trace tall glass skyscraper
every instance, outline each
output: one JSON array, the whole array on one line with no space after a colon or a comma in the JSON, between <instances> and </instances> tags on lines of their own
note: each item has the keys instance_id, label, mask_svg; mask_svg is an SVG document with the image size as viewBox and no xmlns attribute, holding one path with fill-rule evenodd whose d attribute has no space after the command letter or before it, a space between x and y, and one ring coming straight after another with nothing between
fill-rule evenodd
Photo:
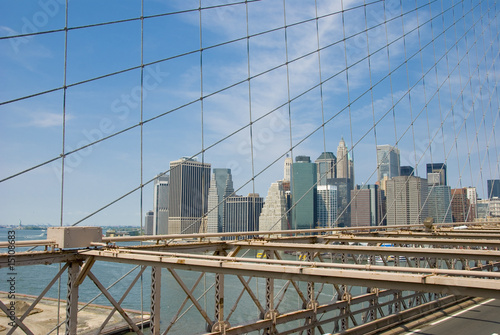
<instances>
[{"instance_id":1,"label":"tall glass skyscraper","mask_svg":"<svg viewBox=\"0 0 500 335\"><path fill-rule=\"evenodd\" d=\"M170 162L170 182L168 234L193 233L198 233L208 206L208 193L210 185L210 178L211 164L199 162L193 159L183 158L179 160Z\"/></svg>"},{"instance_id":2,"label":"tall glass skyscraper","mask_svg":"<svg viewBox=\"0 0 500 335\"><path fill-rule=\"evenodd\" d=\"M209 212L207 216L207 232L210 233L225 232L224 216L225 204L224 199L232 195L234 191L231 170L222 168L214 168L213 170L208 197L208 208Z\"/></svg>"},{"instance_id":3,"label":"tall glass skyscraper","mask_svg":"<svg viewBox=\"0 0 500 335\"><path fill-rule=\"evenodd\" d=\"M387 181L386 200L387 225L398 225L421 224L428 215L427 203L425 202L428 192L428 184L426 179L412 176L398 176Z\"/></svg>"},{"instance_id":4,"label":"tall glass skyscraper","mask_svg":"<svg viewBox=\"0 0 500 335\"><path fill-rule=\"evenodd\" d=\"M377 154L378 176L378 180L382 181L386 175L390 179L400 175L400 152L397 148L390 145L377 145Z\"/></svg>"},{"instance_id":5,"label":"tall glass skyscraper","mask_svg":"<svg viewBox=\"0 0 500 335\"><path fill-rule=\"evenodd\" d=\"M315 203L316 199L316 191L317 171L316 164L311 162L309 156L297 156L295 163L292 164L292 178L291 182L292 202L292 229L311 229L315 227L316 222L315 211L316 207Z\"/></svg>"},{"instance_id":6,"label":"tall glass skyscraper","mask_svg":"<svg viewBox=\"0 0 500 335\"><path fill-rule=\"evenodd\" d=\"M426 165L427 173L427 178L431 184L447 185L447 183L446 164L442 163L429 163Z\"/></svg>"}]
</instances>

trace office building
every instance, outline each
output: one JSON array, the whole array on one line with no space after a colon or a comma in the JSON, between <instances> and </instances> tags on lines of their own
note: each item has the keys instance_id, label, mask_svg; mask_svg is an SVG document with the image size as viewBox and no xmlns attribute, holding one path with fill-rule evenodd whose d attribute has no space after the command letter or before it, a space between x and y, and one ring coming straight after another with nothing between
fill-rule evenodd
<instances>
[{"instance_id":1,"label":"office building","mask_svg":"<svg viewBox=\"0 0 500 335\"><path fill-rule=\"evenodd\" d=\"M315 161L317 168L317 177L318 185L326 185L326 180L330 178L336 178L336 159L335 155L331 152L323 152Z\"/></svg>"},{"instance_id":2,"label":"office building","mask_svg":"<svg viewBox=\"0 0 500 335\"><path fill-rule=\"evenodd\" d=\"M414 176L414 168L411 166L401 166L400 169L400 176Z\"/></svg>"},{"instance_id":3,"label":"office building","mask_svg":"<svg viewBox=\"0 0 500 335\"><path fill-rule=\"evenodd\" d=\"M225 217L225 232L238 232L255 231L259 230L259 219L264 203L264 199L257 194L250 194L247 196L230 196L225 199L226 204Z\"/></svg>"},{"instance_id":4,"label":"office building","mask_svg":"<svg viewBox=\"0 0 500 335\"><path fill-rule=\"evenodd\" d=\"M378 185L365 185L361 186L357 185L355 189L351 191L351 227L362 226L374 226L381 225L383 200L382 199L382 193Z\"/></svg>"},{"instance_id":5,"label":"office building","mask_svg":"<svg viewBox=\"0 0 500 335\"><path fill-rule=\"evenodd\" d=\"M452 222L470 222L474 221L475 215L474 208L470 202L467 196L468 188L462 188L458 189L452 189L451 194L452 198L451 202Z\"/></svg>"},{"instance_id":6,"label":"office building","mask_svg":"<svg viewBox=\"0 0 500 335\"><path fill-rule=\"evenodd\" d=\"M421 224L428 215L428 211L425 201L427 197L428 189L428 185L427 180L417 177L398 176L387 181L386 190L386 203L387 225L398 225Z\"/></svg>"},{"instance_id":7,"label":"office building","mask_svg":"<svg viewBox=\"0 0 500 335\"><path fill-rule=\"evenodd\" d=\"M487 180L487 186L488 194L487 198L490 199L491 199L495 197L500 198L500 179L496 179L492 180Z\"/></svg>"},{"instance_id":8,"label":"office building","mask_svg":"<svg viewBox=\"0 0 500 335\"><path fill-rule=\"evenodd\" d=\"M349 164L348 149L343 138L344 137L342 137L337 148L337 166L336 177L339 178L349 178L350 170Z\"/></svg>"},{"instance_id":9,"label":"office building","mask_svg":"<svg viewBox=\"0 0 500 335\"><path fill-rule=\"evenodd\" d=\"M148 211L145 215L145 228L144 235L153 235L154 219L154 211Z\"/></svg>"},{"instance_id":10,"label":"office building","mask_svg":"<svg viewBox=\"0 0 500 335\"><path fill-rule=\"evenodd\" d=\"M324 228L335 227L336 222L338 205L337 202L337 187L330 185L318 185L317 188L316 212L317 218L317 228Z\"/></svg>"},{"instance_id":11,"label":"office building","mask_svg":"<svg viewBox=\"0 0 500 335\"><path fill-rule=\"evenodd\" d=\"M284 176L283 180L286 181L290 181L291 179L291 170L293 162L293 160L292 158L287 156L285 159L284 166Z\"/></svg>"},{"instance_id":12,"label":"office building","mask_svg":"<svg viewBox=\"0 0 500 335\"><path fill-rule=\"evenodd\" d=\"M259 220L259 231L271 231L284 230L288 229L288 209L287 196L285 188L284 181L278 181L271 184L262 209Z\"/></svg>"},{"instance_id":13,"label":"office building","mask_svg":"<svg viewBox=\"0 0 500 335\"><path fill-rule=\"evenodd\" d=\"M433 218L435 223L448 223L452 222L451 195L451 188L446 185L432 184L428 183L428 196L427 200L428 216Z\"/></svg>"},{"instance_id":14,"label":"office building","mask_svg":"<svg viewBox=\"0 0 500 335\"><path fill-rule=\"evenodd\" d=\"M295 163L292 164L292 178L291 182L292 204L292 220L291 229L313 229L316 223L315 211L317 172L316 164L311 162L309 156L297 156Z\"/></svg>"},{"instance_id":15,"label":"office building","mask_svg":"<svg viewBox=\"0 0 500 335\"><path fill-rule=\"evenodd\" d=\"M179 160L170 162L170 182L168 234L190 233L198 233L202 224L204 215L207 213L208 203L208 193L210 185L210 177L211 165L208 163L198 162L197 160L188 158L183 158Z\"/></svg>"},{"instance_id":16,"label":"office building","mask_svg":"<svg viewBox=\"0 0 500 335\"><path fill-rule=\"evenodd\" d=\"M439 179L439 184L442 185L447 185L447 183L446 164L442 163L428 163L426 167L427 169L427 179L431 181L428 183L435 184L436 184L438 179ZM438 174L439 176L435 175Z\"/></svg>"},{"instance_id":17,"label":"office building","mask_svg":"<svg viewBox=\"0 0 500 335\"><path fill-rule=\"evenodd\" d=\"M477 213L478 211L477 219L480 220L484 220L490 218L496 218L500 217L500 198L495 197L495 198L490 199L478 200L477 203Z\"/></svg>"},{"instance_id":18,"label":"office building","mask_svg":"<svg viewBox=\"0 0 500 335\"><path fill-rule=\"evenodd\" d=\"M214 168L212 172L212 176L208 196L208 207L209 211L207 215L207 232L210 233L224 232L224 212L225 206L224 199L229 196L233 195L234 191L231 170L222 168Z\"/></svg>"},{"instance_id":19,"label":"office building","mask_svg":"<svg viewBox=\"0 0 500 335\"><path fill-rule=\"evenodd\" d=\"M346 227L350 226L351 222L351 206L349 206L351 199L351 192L350 192L353 188L353 184L351 179L347 178L335 178L331 179L327 179L327 185L337 186L337 205L338 203L337 212L337 222L336 226L341 227Z\"/></svg>"},{"instance_id":20,"label":"office building","mask_svg":"<svg viewBox=\"0 0 500 335\"><path fill-rule=\"evenodd\" d=\"M153 211L154 215L153 222L153 235L164 234L168 234L169 205L169 175L158 175L155 180L154 183Z\"/></svg>"},{"instance_id":21,"label":"office building","mask_svg":"<svg viewBox=\"0 0 500 335\"><path fill-rule=\"evenodd\" d=\"M397 148L390 145L378 145L377 150L378 181L383 180L385 176L389 179L400 175L400 152Z\"/></svg>"}]
</instances>

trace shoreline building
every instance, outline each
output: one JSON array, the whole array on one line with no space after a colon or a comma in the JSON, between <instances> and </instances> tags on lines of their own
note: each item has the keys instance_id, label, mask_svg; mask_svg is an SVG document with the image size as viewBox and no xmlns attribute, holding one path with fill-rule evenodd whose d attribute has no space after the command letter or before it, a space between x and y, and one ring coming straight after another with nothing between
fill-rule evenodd
<instances>
[{"instance_id":1,"label":"shoreline building","mask_svg":"<svg viewBox=\"0 0 500 335\"><path fill-rule=\"evenodd\" d=\"M318 185L317 188L316 212L317 220L317 228L326 228L335 227L336 220L337 216L337 210L338 206L337 201L337 186L329 185Z\"/></svg>"},{"instance_id":2,"label":"shoreline building","mask_svg":"<svg viewBox=\"0 0 500 335\"><path fill-rule=\"evenodd\" d=\"M288 222L288 209L287 196L284 181L280 180L271 184L269 189L259 218L259 231L270 231L287 230L289 225Z\"/></svg>"},{"instance_id":3,"label":"shoreline building","mask_svg":"<svg viewBox=\"0 0 500 335\"><path fill-rule=\"evenodd\" d=\"M211 233L224 232L225 230L224 216L225 204L224 199L234 194L234 191L231 170L223 168L214 168L212 172L212 176L208 196L208 209L209 211L207 215L207 233Z\"/></svg>"},{"instance_id":4,"label":"shoreline building","mask_svg":"<svg viewBox=\"0 0 500 335\"><path fill-rule=\"evenodd\" d=\"M154 219L154 213L151 209L151 211L148 211L145 215L145 230L144 234L147 235L153 235Z\"/></svg>"},{"instance_id":5,"label":"shoreline building","mask_svg":"<svg viewBox=\"0 0 500 335\"><path fill-rule=\"evenodd\" d=\"M183 234L198 233L203 222L208 208L208 193L210 185L210 177L211 165L208 163L198 162L197 160L183 157L179 160L170 162L170 182L169 207L168 234Z\"/></svg>"},{"instance_id":6,"label":"shoreline building","mask_svg":"<svg viewBox=\"0 0 500 335\"><path fill-rule=\"evenodd\" d=\"M292 165L292 178L291 182L292 204L293 202L291 213L292 220L291 229L311 229L315 227L316 222L316 218L315 214L316 210L316 187L317 169L315 163L311 163L309 156L297 156L295 161Z\"/></svg>"},{"instance_id":7,"label":"shoreline building","mask_svg":"<svg viewBox=\"0 0 500 335\"><path fill-rule=\"evenodd\" d=\"M225 216L224 220L226 224L225 228L225 232L236 232L259 231L259 219L264 203L264 199L257 194L251 193L246 196L230 196L225 199Z\"/></svg>"},{"instance_id":8,"label":"shoreline building","mask_svg":"<svg viewBox=\"0 0 500 335\"><path fill-rule=\"evenodd\" d=\"M382 194L379 185L362 185L364 186L357 185L354 190L351 191L351 227L366 226L376 226L381 225L382 213Z\"/></svg>"},{"instance_id":9,"label":"shoreline building","mask_svg":"<svg viewBox=\"0 0 500 335\"><path fill-rule=\"evenodd\" d=\"M392 225L398 225L421 224L428 215L428 209L425 201L427 197L428 189L428 184L426 179L412 176L398 176L387 181L386 188L386 202L387 226Z\"/></svg>"},{"instance_id":10,"label":"shoreline building","mask_svg":"<svg viewBox=\"0 0 500 335\"><path fill-rule=\"evenodd\" d=\"M153 226L152 235L161 235L169 233L168 229L169 211L169 175L158 175L154 182L153 213Z\"/></svg>"}]
</instances>

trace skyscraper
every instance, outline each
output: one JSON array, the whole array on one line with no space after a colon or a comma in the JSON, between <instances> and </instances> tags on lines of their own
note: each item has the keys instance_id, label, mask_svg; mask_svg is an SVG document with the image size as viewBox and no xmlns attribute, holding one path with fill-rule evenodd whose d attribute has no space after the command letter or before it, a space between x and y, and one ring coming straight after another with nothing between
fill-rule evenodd
<instances>
[{"instance_id":1,"label":"skyscraper","mask_svg":"<svg viewBox=\"0 0 500 335\"><path fill-rule=\"evenodd\" d=\"M337 216L337 210L338 206L337 201L337 187L330 185L318 185L317 188L316 212L317 218L317 227L325 228L328 227L335 227L336 220Z\"/></svg>"},{"instance_id":2,"label":"skyscraper","mask_svg":"<svg viewBox=\"0 0 500 335\"><path fill-rule=\"evenodd\" d=\"M291 170L293 162L293 160L291 157L287 157L285 158L284 167L284 176L283 180L286 181L290 181L291 179Z\"/></svg>"},{"instance_id":3,"label":"skyscraper","mask_svg":"<svg viewBox=\"0 0 500 335\"><path fill-rule=\"evenodd\" d=\"M446 164L442 163L429 163L426 165L427 171L427 179L430 179L433 184L435 184L438 177L435 175L429 175L432 174L438 174L439 176L439 184L442 185L447 185L447 183Z\"/></svg>"},{"instance_id":4,"label":"skyscraper","mask_svg":"<svg viewBox=\"0 0 500 335\"><path fill-rule=\"evenodd\" d=\"M314 228L316 222L315 211L316 207L315 203L316 199L316 181L317 173L316 164L311 162L309 156L297 156L296 161L292 166L292 174L291 187L293 208L292 209L292 229L310 229Z\"/></svg>"},{"instance_id":5,"label":"skyscraper","mask_svg":"<svg viewBox=\"0 0 500 335\"><path fill-rule=\"evenodd\" d=\"M170 162L170 184L169 207L168 234L191 233L198 233L204 216L206 214L208 206L208 194L210 183L210 176L211 164L199 162L194 159L184 158L179 160Z\"/></svg>"},{"instance_id":6,"label":"skyscraper","mask_svg":"<svg viewBox=\"0 0 500 335\"><path fill-rule=\"evenodd\" d=\"M467 197L467 188L462 188L458 189L451 189L452 198L451 202L452 222L470 222L474 221L475 215L474 210L471 204L469 199Z\"/></svg>"},{"instance_id":7,"label":"skyscraper","mask_svg":"<svg viewBox=\"0 0 500 335\"><path fill-rule=\"evenodd\" d=\"M278 181L271 184L262 209L259 220L259 230L262 231L284 230L288 229L288 215L287 210L288 210L286 194L283 181Z\"/></svg>"},{"instance_id":8,"label":"skyscraper","mask_svg":"<svg viewBox=\"0 0 500 335\"><path fill-rule=\"evenodd\" d=\"M154 219L154 212L152 211L148 211L145 215L145 230L144 234L147 235L153 235Z\"/></svg>"},{"instance_id":9,"label":"skyscraper","mask_svg":"<svg viewBox=\"0 0 500 335\"><path fill-rule=\"evenodd\" d=\"M351 222L351 206L349 205L351 201L351 191L353 188L353 184L351 178L334 178L330 179L327 179L327 185L337 186L337 205L338 203L337 212L337 226L342 227L346 227L350 226Z\"/></svg>"},{"instance_id":10,"label":"skyscraper","mask_svg":"<svg viewBox=\"0 0 500 335\"><path fill-rule=\"evenodd\" d=\"M257 194L250 194L246 197L242 196L231 196L226 198L225 203L226 201L225 219L226 227L225 232L238 232L255 231L259 230L259 219L264 203L264 199Z\"/></svg>"},{"instance_id":11,"label":"skyscraper","mask_svg":"<svg viewBox=\"0 0 500 335\"><path fill-rule=\"evenodd\" d=\"M336 159L335 155L331 152L323 152L315 161L317 168L317 177L318 185L326 185L326 180L329 178L336 178Z\"/></svg>"},{"instance_id":12,"label":"skyscraper","mask_svg":"<svg viewBox=\"0 0 500 335\"><path fill-rule=\"evenodd\" d=\"M428 210L425 201L428 190L428 184L426 179L412 176L398 176L387 181L386 190L386 203L387 225L399 225L420 224L428 215Z\"/></svg>"},{"instance_id":13,"label":"skyscraper","mask_svg":"<svg viewBox=\"0 0 500 335\"><path fill-rule=\"evenodd\" d=\"M213 170L208 197L208 206L209 212L207 216L207 232L210 233L224 232L224 215L225 203L222 201L227 197L233 194L234 190L233 185L231 171L230 169L214 168Z\"/></svg>"},{"instance_id":14,"label":"skyscraper","mask_svg":"<svg viewBox=\"0 0 500 335\"><path fill-rule=\"evenodd\" d=\"M451 195L451 189L448 185L430 184L429 182L428 189L428 196L427 200L428 216L433 218L435 223L447 223L452 222Z\"/></svg>"},{"instance_id":15,"label":"skyscraper","mask_svg":"<svg viewBox=\"0 0 500 335\"><path fill-rule=\"evenodd\" d=\"M382 213L382 194L378 185L366 185L360 186L358 185L355 189L351 191L351 227L360 226L374 226L381 225Z\"/></svg>"},{"instance_id":16,"label":"skyscraper","mask_svg":"<svg viewBox=\"0 0 500 335\"><path fill-rule=\"evenodd\" d=\"M168 234L169 207L169 175L158 175L154 182L154 193L153 214L154 212L153 221L153 235L164 234Z\"/></svg>"},{"instance_id":17,"label":"skyscraper","mask_svg":"<svg viewBox=\"0 0 500 335\"><path fill-rule=\"evenodd\" d=\"M400 176L414 176L414 168L411 166L400 166Z\"/></svg>"},{"instance_id":18,"label":"skyscraper","mask_svg":"<svg viewBox=\"0 0 500 335\"><path fill-rule=\"evenodd\" d=\"M349 170L350 172L349 164L348 149L343 138L344 137L342 137L337 148L337 178L349 178Z\"/></svg>"},{"instance_id":19,"label":"skyscraper","mask_svg":"<svg viewBox=\"0 0 500 335\"><path fill-rule=\"evenodd\" d=\"M390 179L400 175L400 152L397 148L390 145L377 145L377 155L378 177L378 181L382 181L386 175Z\"/></svg>"},{"instance_id":20,"label":"skyscraper","mask_svg":"<svg viewBox=\"0 0 500 335\"><path fill-rule=\"evenodd\" d=\"M498 179L495 179L491 180L487 180L487 187L488 193L487 198L489 199L493 199L491 198L496 197L500 198L500 180Z\"/></svg>"}]
</instances>

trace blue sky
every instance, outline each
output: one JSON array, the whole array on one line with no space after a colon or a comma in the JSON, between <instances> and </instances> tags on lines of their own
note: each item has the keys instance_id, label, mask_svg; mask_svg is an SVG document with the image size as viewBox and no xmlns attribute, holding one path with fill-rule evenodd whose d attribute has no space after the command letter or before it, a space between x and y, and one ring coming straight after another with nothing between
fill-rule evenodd
<instances>
[{"instance_id":1,"label":"blue sky","mask_svg":"<svg viewBox=\"0 0 500 335\"><path fill-rule=\"evenodd\" d=\"M63 188L60 159L0 184L0 224L59 224L63 213L63 224L72 224L140 186L151 179L158 173L168 170L170 161L193 155L228 137L204 153L203 159L214 167L231 167L235 186L241 195L255 191L265 196L270 183L283 177L283 159L275 160L293 149L293 155L309 155L314 160L324 149L335 152L340 139L343 135L355 161L356 184L373 183L376 178L376 144L397 144L401 152L401 165L418 165L419 176L425 177L425 163L447 161L450 187L477 186L480 197L485 195L486 179L499 178L497 135L492 131L498 119L499 102L497 89L498 25L495 4L476 1L456 2L454 7L447 1L405 1L401 10L399 0L384 1L373 1L365 8L362 1L343 1L344 15L339 1L317 0L286 1L286 35L283 1L267 0L248 3L248 27L246 6L235 0L202 1L201 40L199 1L144 0L143 51L143 118L142 137L140 125L141 49L141 2L137 0L69 0L68 16L65 117L65 152L71 151L118 132L129 130L66 157ZM48 31L53 33L0 39L0 157L0 180L59 156L62 152L64 91L65 65L65 0L0 1L0 37ZM152 184L120 200L86 221L92 225L139 224L144 212L152 208ZM55 91L16 101L10 101L50 90ZM123 70L128 71L97 80L92 79ZM80 27L114 21L123 22L84 28ZM252 183L252 169L258 175Z\"/></svg>"}]
</instances>

